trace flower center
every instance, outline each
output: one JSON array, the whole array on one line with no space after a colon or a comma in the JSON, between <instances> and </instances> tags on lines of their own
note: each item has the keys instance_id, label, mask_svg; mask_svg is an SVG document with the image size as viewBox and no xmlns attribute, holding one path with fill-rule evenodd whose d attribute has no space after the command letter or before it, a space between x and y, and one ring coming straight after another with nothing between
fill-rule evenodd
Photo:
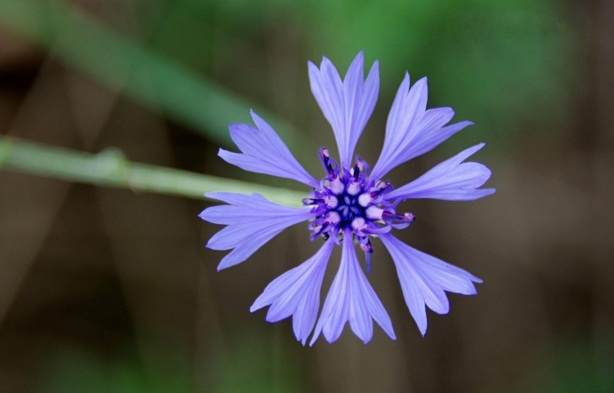
<instances>
[{"instance_id":1,"label":"flower center","mask_svg":"<svg viewBox=\"0 0 614 393\"><path fill-rule=\"evenodd\" d=\"M369 237L388 232L393 228L401 229L410 225L416 219L412 213L396 214L395 208L398 202L386 199L387 194L394 188L390 183L379 180L368 179L369 165L358 156L353 168L340 168L336 162L330 157L327 149L323 148L318 152L327 175L321 180L319 189L315 189L310 193L310 197L303 200L304 206L312 206L313 211L319 213L309 225L312 241L321 236L327 239L332 236L339 243L342 239L342 235L347 228L353 233L357 242L365 253L367 264L367 269L370 270L370 255L373 251Z\"/></svg>"}]
</instances>

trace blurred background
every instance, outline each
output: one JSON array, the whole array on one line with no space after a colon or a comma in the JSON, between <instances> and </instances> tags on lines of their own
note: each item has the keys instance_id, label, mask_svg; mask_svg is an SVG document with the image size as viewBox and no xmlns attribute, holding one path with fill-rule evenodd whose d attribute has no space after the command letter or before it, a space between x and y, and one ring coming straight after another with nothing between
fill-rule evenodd
<instances>
[{"instance_id":1,"label":"blurred background","mask_svg":"<svg viewBox=\"0 0 614 393\"><path fill-rule=\"evenodd\" d=\"M391 316L398 339L391 342L377 326L373 341L365 346L348 330L332 346L321 339L312 349L296 343L288 320L271 325L264 320L265 312L249 313L249 306L273 278L310 257L316 249L302 224L289 229L239 266L217 273L215 268L224 254L204 248L207 239L220 228L196 218L211 201L82 184L5 169L0 172L0 392L9 392L473 392L614 392L614 206L614 2L607 0L511 0L503 2L483 0L288 1L206 0L0 0L0 132L7 137L94 154L114 146L131 161L303 190L300 185L238 171L215 156L220 146L234 150L227 136L228 122L248 122L251 107L273 123L303 165L318 178L322 175L316 152L322 144L334 149L333 135L310 92L306 64L327 55L343 74L358 51L364 50L367 64L380 60L381 87L378 104L356 151L373 165L381 148L387 113L406 69L414 80L429 76L429 107L452 106L458 119L476 123L426 155L390 173L397 187L454 153L483 140L488 146L474 157L494 170L488 186L498 188L494 196L468 204L418 200L408 205L418 222L398 235L417 248L466 269L485 280L475 298L450 295L451 313L445 317L429 312L429 330L423 339L408 313L388 253L377 243L369 278ZM328 273L336 272L337 254L333 256Z\"/></svg>"}]
</instances>

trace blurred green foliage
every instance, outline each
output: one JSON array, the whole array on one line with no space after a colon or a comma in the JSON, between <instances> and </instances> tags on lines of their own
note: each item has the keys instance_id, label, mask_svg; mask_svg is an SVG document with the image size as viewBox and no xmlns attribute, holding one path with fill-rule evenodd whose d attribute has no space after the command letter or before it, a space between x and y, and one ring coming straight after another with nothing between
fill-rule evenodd
<instances>
[{"instance_id":1,"label":"blurred green foliage","mask_svg":"<svg viewBox=\"0 0 614 393\"><path fill-rule=\"evenodd\" d=\"M609 393L614 391L614 375L611 370L614 365L614 359L608 356L606 348L599 347L587 339L564 337L553 350L543 356L540 362L534 369L530 379L517 391L524 393L574 393L579 392L602 393Z\"/></svg>"},{"instance_id":2,"label":"blurred green foliage","mask_svg":"<svg viewBox=\"0 0 614 393\"><path fill-rule=\"evenodd\" d=\"M318 61L323 54L330 57L343 69L359 50L365 50L368 59L381 59L383 95L391 97L407 69L415 79L428 74L431 87L431 105L451 105L460 116L475 121L483 140L491 140L493 135L516 137L527 122L533 121L540 131L556 131L564 123L574 72L573 57L577 50L575 35L561 2L553 1L512 0L504 2L481 0L420 0L416 1L386 0L382 2L343 0L333 2L318 0L288 2L277 0L246 1L196 0L139 0L132 12L141 22L132 27L120 26L127 2L106 1L109 19L114 21L116 30L123 30L123 37L59 2L35 0L5 0L0 7L0 21L48 47L58 56L115 87L120 86L138 99L161 108L168 116L185 123L223 143L227 143L227 123L248 120L249 101L229 92L204 75L214 74L214 62L241 61L242 74L233 77L248 84L242 94L266 89L266 79L253 74L254 66L264 56L266 31L276 24L291 26L309 49L311 60ZM267 115L291 146L300 146L295 139L296 129ZM306 67L302 84L308 83Z\"/></svg>"},{"instance_id":3,"label":"blurred green foliage","mask_svg":"<svg viewBox=\"0 0 614 393\"><path fill-rule=\"evenodd\" d=\"M300 372L301 358L296 357L295 347L284 345L279 341L273 343L257 332L243 332L231 336L232 339L227 341L228 346L219 349L216 355L204 361L208 367L204 377L208 387L207 391L218 393L284 393L288 392L297 393L302 392L305 385Z\"/></svg>"},{"instance_id":4,"label":"blurred green foliage","mask_svg":"<svg viewBox=\"0 0 614 393\"><path fill-rule=\"evenodd\" d=\"M161 51L203 70L209 70L213 56L233 58L249 46L266 49L259 41L272 23L284 23L299 31L298 36L305 39L312 61L318 62L322 55L330 57L343 70L359 50L365 50L368 59L379 59L381 63L382 96L389 98L380 104L386 107L407 69L415 80L427 74L431 88L431 105L451 105L461 118L473 120L477 125L479 137L487 141L497 138L514 138L522 134L527 123L533 125L538 132L556 132L565 124L577 69L574 61L579 49L573 26L568 22L571 17L561 2L550 0L541 1L519 0L496 2L485 0L421 0L409 2L400 0L370 1L341 0L333 2L322 0L287 2L276 0L252 2L239 0L227 1L158 1L158 6L146 13L153 44ZM249 75L258 88L263 88L254 76ZM308 84L306 69L302 83ZM246 63L246 73L251 67Z\"/></svg>"},{"instance_id":5,"label":"blurred green foliage","mask_svg":"<svg viewBox=\"0 0 614 393\"><path fill-rule=\"evenodd\" d=\"M213 140L225 145L231 144L227 128L228 124L240 121L249 122L248 102L175 60L152 51L146 41L137 42L135 37L131 38L120 35L77 9L57 1L33 0L8 0L0 2L0 22L37 43L48 48L51 53L63 61L97 78L112 88L117 89L148 105L162 111L167 116L188 125ZM286 132L285 136L291 145L296 134L288 133L293 127L282 122L276 123L274 116L268 115L271 122ZM196 47L189 47L193 52Z\"/></svg>"},{"instance_id":6,"label":"blurred green foliage","mask_svg":"<svg viewBox=\"0 0 614 393\"><path fill-rule=\"evenodd\" d=\"M185 393L193 391L188 362L172 371L145 369L136 359L129 357L112 360L100 358L97 354L88 352L64 349L47 360L43 367L39 389L39 393L76 393L80 392L97 393ZM153 363L157 359L150 359Z\"/></svg>"},{"instance_id":7,"label":"blurred green foliage","mask_svg":"<svg viewBox=\"0 0 614 393\"><path fill-rule=\"evenodd\" d=\"M407 69L414 81L425 75L429 77L430 106L452 106L460 118L473 120L478 127L470 133L461 133L460 138L475 138L475 131L486 142L498 138L514 138L523 133L522 127L532 122L538 132L557 132L566 121L575 75L574 57L577 52L577 41L562 2L554 1L513 0L502 2L483 0L421 0L409 2L400 0L386 0L381 2L344 0L331 3L323 1L303 1L300 12L309 13L314 45L324 53L349 60L361 49L365 50L369 58L381 59L381 78L384 91L396 89Z\"/></svg>"},{"instance_id":8,"label":"blurred green foliage","mask_svg":"<svg viewBox=\"0 0 614 393\"><path fill-rule=\"evenodd\" d=\"M299 371L299 360L291 355L287 349L277 345L272 345L262 336L247 331L228 340L229 346L220 346L200 362L205 366L205 370L195 369L189 359L181 359L175 354L159 354L155 356L150 355L145 363L134 355L115 354L110 358L104 358L99 354L82 350L61 349L41 363L39 386L36 392L45 393L177 393L199 392L222 393L301 393L303 385ZM170 370L167 358L175 359Z\"/></svg>"}]
</instances>

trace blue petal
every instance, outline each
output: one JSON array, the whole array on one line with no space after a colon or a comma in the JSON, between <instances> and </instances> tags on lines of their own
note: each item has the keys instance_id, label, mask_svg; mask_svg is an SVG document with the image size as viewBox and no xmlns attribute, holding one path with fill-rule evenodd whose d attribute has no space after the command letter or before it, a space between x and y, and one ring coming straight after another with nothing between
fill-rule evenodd
<instances>
[{"instance_id":1,"label":"blue petal","mask_svg":"<svg viewBox=\"0 0 614 393\"><path fill-rule=\"evenodd\" d=\"M410 88L410 78L407 72L404 79L400 86L389 114L386 129L386 133L382 152L372 172L370 177L374 179L380 179L393 168L411 159L429 151L465 127L471 124L471 122L462 122L445 126L454 116L454 111L450 108L437 108L426 110L428 92L426 78L422 78Z\"/></svg>"},{"instance_id":2,"label":"blue petal","mask_svg":"<svg viewBox=\"0 0 614 393\"><path fill-rule=\"evenodd\" d=\"M391 192L387 195L388 199L430 198L435 199L461 201L475 200L494 193L496 189L478 189L491 177L491 171L482 164L471 162L463 163L464 160L482 148L485 144L481 143L463 151L455 156L439 164L414 181Z\"/></svg>"},{"instance_id":3,"label":"blue petal","mask_svg":"<svg viewBox=\"0 0 614 393\"><path fill-rule=\"evenodd\" d=\"M300 265L284 273L269 284L250 308L252 312L270 305L266 320L273 323L293 315L293 328L296 338L304 345L315 324L320 304L320 292L326 266L335 244L331 237L314 256Z\"/></svg>"},{"instance_id":4,"label":"blue petal","mask_svg":"<svg viewBox=\"0 0 614 393\"><path fill-rule=\"evenodd\" d=\"M374 319L392 339L396 339L390 319L382 304L362 271L354 249L350 230L346 230L344 234L340 268L334 279L324 304L323 309L315 329L310 345L313 345L322 332L329 343L336 341L340 336L347 321L349 321L352 331L366 344L371 340L373 333L373 326L372 319Z\"/></svg>"},{"instance_id":5,"label":"blue petal","mask_svg":"<svg viewBox=\"0 0 614 393\"><path fill-rule=\"evenodd\" d=\"M227 227L218 232L209 240L207 247L216 250L225 250L232 249L234 250L224 257L218 266L218 270L233 266L244 261L263 245L283 230L290 226L315 216L309 209L288 207L276 204L257 194L248 195L222 192L207 193L208 198L217 199L229 203L229 205L214 206L206 209L198 216L204 220L216 224L228 225Z\"/></svg>"},{"instance_id":6,"label":"blue petal","mask_svg":"<svg viewBox=\"0 0 614 393\"><path fill-rule=\"evenodd\" d=\"M271 175L296 180L312 187L318 187L319 182L308 173L298 162L278 135L268 124L251 110L252 117L258 129L246 124L234 124L229 126L231 137L242 153L235 153L220 149L219 156L226 161L247 171Z\"/></svg>"},{"instance_id":7,"label":"blue petal","mask_svg":"<svg viewBox=\"0 0 614 393\"><path fill-rule=\"evenodd\" d=\"M361 51L353 61L348 70L343 83L333 64L325 56L319 68L311 62L308 63L311 90L325 117L332 126L338 147L342 166L348 168L350 166L356 144L373 111L379 91L379 69L377 60L373 65L365 81L364 78L364 57Z\"/></svg>"},{"instance_id":8,"label":"blue petal","mask_svg":"<svg viewBox=\"0 0 614 393\"><path fill-rule=\"evenodd\" d=\"M413 248L405 244L390 234L384 234L379 237L388 250L393 259L401 285L405 301L413 318L416 322L422 335L425 335L427 328L425 305L439 314L446 314L449 310L449 303L444 291L468 295L473 295L477 293L473 282L481 284L482 280L463 270Z\"/></svg>"}]
</instances>

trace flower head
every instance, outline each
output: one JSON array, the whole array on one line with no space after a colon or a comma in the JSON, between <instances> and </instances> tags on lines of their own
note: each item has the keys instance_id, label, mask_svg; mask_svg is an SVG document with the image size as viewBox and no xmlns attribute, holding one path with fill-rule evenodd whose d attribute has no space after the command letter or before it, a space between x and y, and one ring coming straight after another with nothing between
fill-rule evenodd
<instances>
[{"instance_id":1,"label":"flower head","mask_svg":"<svg viewBox=\"0 0 614 393\"><path fill-rule=\"evenodd\" d=\"M355 146L374 108L379 89L378 62L374 63L365 80L363 73L363 55L361 51L351 64L343 81L331 62L324 57L319 68L312 63L308 64L311 89L325 117L332 126L339 153L337 162L326 147L320 148L319 155L325 175L318 181L301 166L274 130L252 111L255 127L245 124L230 125L231 137L242 153L235 153L220 149L219 155L228 162L248 171L292 179L308 185L312 190L303 200L303 209L278 205L257 194L248 195L219 192L206 195L228 204L205 209L199 216L207 221L227 226L209 240L207 247L217 250L233 250L219 263L218 270L241 263L282 230L299 222L308 221L311 242L321 238L325 242L314 256L271 282L250 308L252 312L268 306L267 321L275 322L292 316L295 337L305 345L311 334L311 346L322 333L329 343L337 340L348 322L353 332L365 343L372 339L374 319L391 338L395 336L390 319L362 269L356 251L355 242L365 257L365 269L370 272L373 239L379 238L391 255L398 274L404 299L422 334L427 333L426 307L440 314L448 313L449 305L445 291L469 295L477 293L474 284L483 281L467 272L404 244L392 234L393 229L404 229L415 221L414 214L396 208L403 200L414 198L453 200L474 200L494 193L495 189L480 189L492 173L482 164L464 161L485 145L478 144L439 164L414 181L396 189L383 177L393 168L432 149L471 123L466 121L448 125L454 114L451 108L427 109L427 81L423 78L410 87L410 79L407 73L396 95L388 118L383 149L373 169L359 156L354 157ZM319 316L322 281L333 247L341 246L341 262Z\"/></svg>"}]
</instances>

